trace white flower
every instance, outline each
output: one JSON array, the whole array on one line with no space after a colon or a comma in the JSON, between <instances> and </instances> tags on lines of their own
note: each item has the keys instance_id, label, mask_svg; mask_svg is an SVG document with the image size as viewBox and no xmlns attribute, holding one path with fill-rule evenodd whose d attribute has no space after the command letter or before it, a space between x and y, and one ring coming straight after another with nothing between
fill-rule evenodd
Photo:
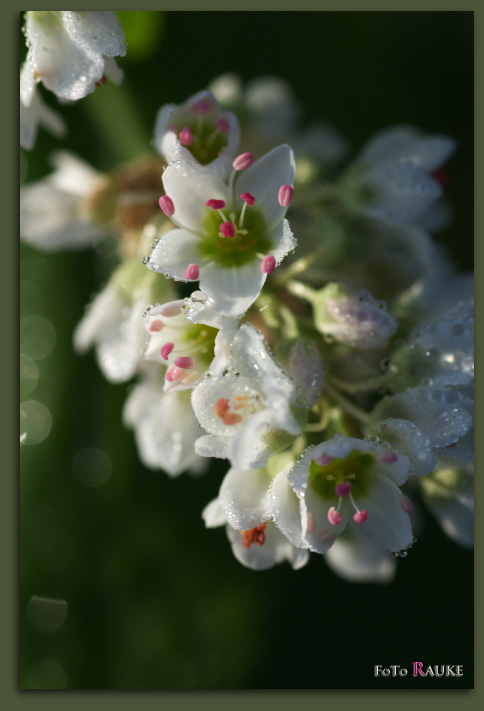
<instances>
[{"instance_id":1,"label":"white flower","mask_svg":"<svg viewBox=\"0 0 484 711\"><path fill-rule=\"evenodd\" d=\"M195 446L196 451L203 456L211 456L229 459L233 467L240 470L257 469L265 466L271 456L290 445L301 432L307 418L307 408L296 384L281 369L272 358L264 342L263 335L250 324L242 325L232 342L230 360L222 374L205 378L193 389L192 402L195 413L201 425L209 434L198 439Z\"/></svg>"},{"instance_id":2,"label":"white flower","mask_svg":"<svg viewBox=\"0 0 484 711\"><path fill-rule=\"evenodd\" d=\"M237 329L238 320L219 317L205 304L201 292L196 293L189 299L173 301L150 308L144 315L144 323L148 336L145 354L145 358L167 366L164 389L165 392L190 389L209 371L215 375L227 360L229 353L229 344Z\"/></svg>"},{"instance_id":3,"label":"white flower","mask_svg":"<svg viewBox=\"0 0 484 711\"><path fill-rule=\"evenodd\" d=\"M39 249L48 250L81 248L87 246L105 234L103 227L92 221L85 208L86 201L102 182L100 174L75 156L65 152L56 152L53 156L54 172L46 178L22 188L20 194L20 229L21 237Z\"/></svg>"},{"instance_id":4,"label":"white flower","mask_svg":"<svg viewBox=\"0 0 484 711\"><path fill-rule=\"evenodd\" d=\"M378 546L361 536L355 535L348 527L336 540L325 554L325 561L336 574L348 582L354 582L389 583L394 579L396 571L396 561L385 548Z\"/></svg>"},{"instance_id":5,"label":"white flower","mask_svg":"<svg viewBox=\"0 0 484 711\"><path fill-rule=\"evenodd\" d=\"M190 405L190 397L188 393L178 392L167 394L163 392L161 379L158 374L151 377L146 377L139 383L134 386L125 404L123 418L125 426L134 429L139 456L147 468L165 470L169 476L176 476L187 470L195 474L202 473L208 462L194 453L193 444L199 433L199 427Z\"/></svg>"},{"instance_id":6,"label":"white flower","mask_svg":"<svg viewBox=\"0 0 484 711\"><path fill-rule=\"evenodd\" d=\"M43 101L35 85L33 68L27 63L25 63L20 76L20 144L24 149L32 150L35 144L38 127L42 126L56 136L60 138L66 134L66 126L62 117L48 106Z\"/></svg>"},{"instance_id":7,"label":"white flower","mask_svg":"<svg viewBox=\"0 0 484 711\"><path fill-rule=\"evenodd\" d=\"M178 163L168 166L162 177L166 195L159 200L165 213L172 218L178 228L162 236L152 253L145 261L147 266L154 271L185 281L200 281L200 289L206 294L214 311L227 316L238 316L245 312L257 298L268 274L281 262L286 254L295 248L296 242L284 216L291 198L294 179L294 157L291 149L283 144L254 163L251 154L245 154L234 161L235 166L228 186L216 172L208 168L188 163Z\"/></svg>"},{"instance_id":8,"label":"white flower","mask_svg":"<svg viewBox=\"0 0 484 711\"><path fill-rule=\"evenodd\" d=\"M271 492L273 500L273 515L276 524L295 546L307 546L314 552L324 554L348 525L373 544L396 554L402 554L414 543L408 514L414 507L398 487L405 482L410 472L410 466L407 459L379 445L337 434L333 439L305 450L288 477L281 472L274 481ZM299 498L299 508L290 493L291 486Z\"/></svg>"},{"instance_id":9,"label":"white flower","mask_svg":"<svg viewBox=\"0 0 484 711\"><path fill-rule=\"evenodd\" d=\"M211 168L223 174L228 172L238 150L240 135L238 120L234 114L223 109L210 91L204 90L191 97L181 105L167 104L160 109L156 120L154 142L159 153L169 162L178 160L204 165L210 164Z\"/></svg>"},{"instance_id":10,"label":"white flower","mask_svg":"<svg viewBox=\"0 0 484 711\"><path fill-rule=\"evenodd\" d=\"M60 98L70 100L80 99L92 92L105 75L109 75L114 81L119 82L122 78L122 74L112 58L126 55L126 41L121 25L115 12L111 11L84 11L80 12L62 11L28 11L26 15L25 32L29 49L26 62L32 69L34 73L33 77Z\"/></svg>"},{"instance_id":11,"label":"white flower","mask_svg":"<svg viewBox=\"0 0 484 711\"><path fill-rule=\"evenodd\" d=\"M386 304L382 301L378 301L368 292L363 290L358 292L347 288L340 284L332 283L319 290L315 290L301 283L292 282L290 288L293 293L307 300L312 304L314 311L315 326L319 332L339 343L362 349L379 348L385 344L397 329L397 323L394 317L386 309Z\"/></svg>"},{"instance_id":12,"label":"white flower","mask_svg":"<svg viewBox=\"0 0 484 711\"><path fill-rule=\"evenodd\" d=\"M367 145L340 181L340 194L348 206L369 215L388 222L401 224L414 221L434 202L442 195L441 186L429 175L446 161L455 150L455 142L446 136L422 136L416 129L404 126L390 129L377 134Z\"/></svg>"},{"instance_id":13,"label":"white flower","mask_svg":"<svg viewBox=\"0 0 484 711\"><path fill-rule=\"evenodd\" d=\"M293 546L270 520L266 520L259 523L250 530L237 530L227 523L226 530L234 554L238 561L247 567L256 570L266 570L287 559L295 571L303 566L309 561L309 552ZM219 499L215 499L207 505L202 514L207 527L217 527L226 523L225 515Z\"/></svg>"},{"instance_id":14,"label":"white flower","mask_svg":"<svg viewBox=\"0 0 484 711\"><path fill-rule=\"evenodd\" d=\"M167 282L160 283L156 278L145 279L147 273L137 259L128 261L116 271L107 285L95 298L88 308L84 316L78 325L74 335L74 347L78 353L83 354L92 347L96 346L96 355L99 366L107 380L116 383L128 380L133 376L144 359L143 353L146 340L146 333L143 323L143 315L155 292L162 290L168 296L169 287Z\"/></svg>"}]
</instances>

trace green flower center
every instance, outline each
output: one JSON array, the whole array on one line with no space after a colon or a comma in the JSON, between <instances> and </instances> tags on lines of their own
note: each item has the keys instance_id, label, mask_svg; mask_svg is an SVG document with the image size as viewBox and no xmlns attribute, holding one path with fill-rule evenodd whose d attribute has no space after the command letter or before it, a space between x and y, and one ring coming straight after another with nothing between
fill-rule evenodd
<instances>
[{"instance_id":1,"label":"green flower center","mask_svg":"<svg viewBox=\"0 0 484 711\"><path fill-rule=\"evenodd\" d=\"M275 245L269 234L267 223L262 212L253 206L246 206L242 224L240 224L241 213L243 208L237 210L224 208L223 214L227 216L227 221L233 222L237 229L235 237L226 237L221 234L220 228L223 221L219 211L209 208L202 225L202 238L199 245L200 253L207 262L214 262L217 267L222 268L240 267L271 253Z\"/></svg>"},{"instance_id":2,"label":"green flower center","mask_svg":"<svg viewBox=\"0 0 484 711\"><path fill-rule=\"evenodd\" d=\"M352 487L351 495L356 499L367 495L375 479L375 475L372 469L375 462L374 456L366 452L353 451L346 459L334 459L330 464L323 466L313 460L310 465L309 478L309 484L322 498L337 500L338 496L335 491L335 487L339 484L350 483Z\"/></svg>"},{"instance_id":3,"label":"green flower center","mask_svg":"<svg viewBox=\"0 0 484 711\"><path fill-rule=\"evenodd\" d=\"M216 120L220 118L220 115L213 106L206 114L201 114L194 111L188 112L184 112L180 115L174 114L173 119L180 132L187 128L193 133L193 141L187 145L182 142L185 148L189 150L196 160L202 165L207 165L216 159L224 148L228 145L228 133L224 133L216 124Z\"/></svg>"}]
</instances>

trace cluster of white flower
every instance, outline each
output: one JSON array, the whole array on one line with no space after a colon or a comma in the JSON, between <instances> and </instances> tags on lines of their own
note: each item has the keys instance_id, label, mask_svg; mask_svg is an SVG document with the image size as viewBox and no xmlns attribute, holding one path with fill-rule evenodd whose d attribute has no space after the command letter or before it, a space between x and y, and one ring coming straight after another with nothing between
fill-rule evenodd
<instances>
[{"instance_id":1,"label":"cluster of white flower","mask_svg":"<svg viewBox=\"0 0 484 711\"><path fill-rule=\"evenodd\" d=\"M22 190L22 236L39 248L78 247L111 232L119 244L120 266L92 304L76 330L74 342L79 353L95 347L99 365L108 380L119 383L138 376L124 408L124 424L134 430L142 462L172 475L205 470L209 456L228 460L230 465L217 497L202 512L207 528L224 525L236 558L251 569L266 569L286 559L296 569L308 562L310 552L320 553L337 573L351 581L387 581L393 578L397 557L405 557L414 540L411 493L417 490L454 541L472 546L473 307L472 278L457 275L429 234L443 225L449 214L436 173L453 153L453 140L442 136L426 136L407 126L380 132L343 172L337 166L349 151L346 141L324 122L301 130L297 125L299 108L288 86L279 79L262 77L243 89L237 76L225 75L181 105L162 106L156 120L154 141L158 154L102 176L66 153L57 157L57 170L51 177ZM81 13L50 13L61 16L67 38L82 47L83 25L70 17ZM98 48L99 66L122 48L117 42ZM32 11L27 22L30 34L43 28ZM77 98L75 81L64 96ZM94 70L88 75L91 83L101 78ZM38 62L33 44L29 62Z\"/></svg>"}]
</instances>

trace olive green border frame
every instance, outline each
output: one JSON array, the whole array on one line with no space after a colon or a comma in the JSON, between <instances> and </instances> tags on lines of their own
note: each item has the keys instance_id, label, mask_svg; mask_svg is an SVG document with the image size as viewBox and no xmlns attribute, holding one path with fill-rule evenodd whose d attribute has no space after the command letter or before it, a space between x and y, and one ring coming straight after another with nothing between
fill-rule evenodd
<instances>
[{"instance_id":1,"label":"olive green border frame","mask_svg":"<svg viewBox=\"0 0 484 711\"><path fill-rule=\"evenodd\" d=\"M316 691L310 690L268 691L179 692L87 691L27 692L18 690L18 641L17 634L18 606L18 449L19 433L15 406L18 400L17 379L13 374L18 374L18 359L15 345L18 341L18 212L16 208L18 195L18 156L15 137L18 131L18 43L19 9L9 0L5 0L1 16L1 53L3 60L3 109L0 113L2 144L2 237L6 257L1 262L0 286L1 290L3 346L0 350L2 383L2 458L6 464L1 475L2 489L1 542L3 550L3 581L0 606L3 633L0 654L0 697L7 711L27 708L44 709L81 709L87 704L94 709L108 707L118 710L131 709L133 704L179 711L188 708L219 710L229 707L234 711L255 705L280 711L293 710L296 703L318 706L328 705L339 710L356 706L364 711L383 711L391 703L393 711L403 711L410 703L434 711L453 711L458 704L474 709L483 700L482 683L476 674L476 690L437 691L370 691L366 690ZM297 11L348 11L472 11L475 19L476 96L475 107L476 127L484 111L483 54L481 48L484 44L484 11L476 0L465 2L442 0L374 0L370 2L351 0L300 0L296 3L285 0L246 0L242 2L212 1L202 3L174 0L158 3L148 0L143 5L143 10L245 10ZM477 265L484 250L480 240L483 230L483 202L478 200L476 204L475 256ZM482 138L476 129L476 185L482 185ZM479 669L482 620L480 609L475 610L476 646L475 667ZM102 9L130 10L132 3L103 3ZM483 564L477 565L476 592L482 588ZM92 4L80 1L74 7L91 9ZM478 328L477 349L479 354L483 328ZM481 289L477 279L476 290L479 311ZM477 520L476 530L479 542L482 531ZM479 422L481 397L478 397L477 417ZM478 441L478 462L482 447ZM56 4L49 3L50 9L56 9Z\"/></svg>"}]
</instances>

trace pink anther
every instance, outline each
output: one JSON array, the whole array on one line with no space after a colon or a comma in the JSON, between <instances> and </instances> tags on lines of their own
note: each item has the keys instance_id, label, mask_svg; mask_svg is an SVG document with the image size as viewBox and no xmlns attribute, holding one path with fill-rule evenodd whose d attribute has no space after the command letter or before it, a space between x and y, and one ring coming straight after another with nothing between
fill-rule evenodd
<instances>
[{"instance_id":1,"label":"pink anther","mask_svg":"<svg viewBox=\"0 0 484 711\"><path fill-rule=\"evenodd\" d=\"M294 191L293 187L289 185L282 185L279 191L278 198L280 205L286 208L288 207L293 199Z\"/></svg>"},{"instance_id":2,"label":"pink anther","mask_svg":"<svg viewBox=\"0 0 484 711\"><path fill-rule=\"evenodd\" d=\"M183 357L178 357L175 361L175 366L179 368L187 370L193 368L195 361L193 357L185 357L181 356Z\"/></svg>"},{"instance_id":3,"label":"pink anther","mask_svg":"<svg viewBox=\"0 0 484 711\"><path fill-rule=\"evenodd\" d=\"M228 133L230 130L230 124L228 120L221 118L216 121L215 124L220 130L223 133Z\"/></svg>"},{"instance_id":4,"label":"pink anther","mask_svg":"<svg viewBox=\"0 0 484 711\"><path fill-rule=\"evenodd\" d=\"M175 212L175 207L172 199L169 196L165 195L159 198L159 205L161 209L167 217L172 217Z\"/></svg>"},{"instance_id":5,"label":"pink anther","mask_svg":"<svg viewBox=\"0 0 484 711\"><path fill-rule=\"evenodd\" d=\"M344 482L335 486L335 493L340 497L344 497L348 496L351 492L353 488L352 484L348 482Z\"/></svg>"},{"instance_id":6,"label":"pink anther","mask_svg":"<svg viewBox=\"0 0 484 711\"><path fill-rule=\"evenodd\" d=\"M250 167L254 163L254 158L253 154L249 152L244 153L239 155L233 162L233 168L238 171L243 171Z\"/></svg>"},{"instance_id":7,"label":"pink anther","mask_svg":"<svg viewBox=\"0 0 484 711\"><path fill-rule=\"evenodd\" d=\"M153 319L150 324L149 327L149 331L152 332L157 332L161 331L164 327L164 322L160 319Z\"/></svg>"},{"instance_id":8,"label":"pink anther","mask_svg":"<svg viewBox=\"0 0 484 711\"><path fill-rule=\"evenodd\" d=\"M386 450L382 452L381 452L378 457L379 462L390 465L394 463L398 460L398 457L396 453L392 450Z\"/></svg>"},{"instance_id":9,"label":"pink anther","mask_svg":"<svg viewBox=\"0 0 484 711\"><path fill-rule=\"evenodd\" d=\"M180 368L174 365L167 370L166 375L166 379L168 382L172 382L177 380L183 375L184 371Z\"/></svg>"},{"instance_id":10,"label":"pink anther","mask_svg":"<svg viewBox=\"0 0 484 711\"><path fill-rule=\"evenodd\" d=\"M210 110L210 105L208 101L204 100L201 100L197 102L192 106L192 110L196 113L203 115L207 114Z\"/></svg>"},{"instance_id":11,"label":"pink anther","mask_svg":"<svg viewBox=\"0 0 484 711\"><path fill-rule=\"evenodd\" d=\"M185 146L190 146L193 141L194 137L192 132L190 128L186 127L180 132L179 137L180 143Z\"/></svg>"},{"instance_id":12,"label":"pink anther","mask_svg":"<svg viewBox=\"0 0 484 711\"><path fill-rule=\"evenodd\" d=\"M241 199L251 206L255 204L256 199L253 195L247 192L246 193L242 193L240 196Z\"/></svg>"},{"instance_id":13,"label":"pink anther","mask_svg":"<svg viewBox=\"0 0 484 711\"><path fill-rule=\"evenodd\" d=\"M334 506L329 509L328 514L328 518L329 522L333 525L337 525L342 522L343 518L341 512L337 511L335 507Z\"/></svg>"},{"instance_id":14,"label":"pink anther","mask_svg":"<svg viewBox=\"0 0 484 711\"><path fill-rule=\"evenodd\" d=\"M273 273L276 268L276 260L274 256L268 254L263 260L261 266L262 273L269 274Z\"/></svg>"},{"instance_id":15,"label":"pink anther","mask_svg":"<svg viewBox=\"0 0 484 711\"><path fill-rule=\"evenodd\" d=\"M224 200L220 199L211 199L206 202L206 206L215 209L222 209L226 207L226 203Z\"/></svg>"},{"instance_id":16,"label":"pink anther","mask_svg":"<svg viewBox=\"0 0 484 711\"><path fill-rule=\"evenodd\" d=\"M368 513L367 510L362 510L356 512L353 517L355 523L360 524L366 521L368 517Z\"/></svg>"},{"instance_id":17,"label":"pink anther","mask_svg":"<svg viewBox=\"0 0 484 711\"><path fill-rule=\"evenodd\" d=\"M220 226L220 230L222 234L226 237L230 238L234 238L237 232L237 228L235 224L234 223L230 221L225 221L227 222L223 222Z\"/></svg>"},{"instance_id":18,"label":"pink anther","mask_svg":"<svg viewBox=\"0 0 484 711\"><path fill-rule=\"evenodd\" d=\"M200 274L200 268L198 264L190 263L185 271L184 276L188 281L195 281L199 280Z\"/></svg>"},{"instance_id":19,"label":"pink anther","mask_svg":"<svg viewBox=\"0 0 484 711\"><path fill-rule=\"evenodd\" d=\"M168 360L168 357L172 351L174 347L174 343L170 342L168 342L162 347L161 352L162 357L165 361Z\"/></svg>"}]
</instances>

